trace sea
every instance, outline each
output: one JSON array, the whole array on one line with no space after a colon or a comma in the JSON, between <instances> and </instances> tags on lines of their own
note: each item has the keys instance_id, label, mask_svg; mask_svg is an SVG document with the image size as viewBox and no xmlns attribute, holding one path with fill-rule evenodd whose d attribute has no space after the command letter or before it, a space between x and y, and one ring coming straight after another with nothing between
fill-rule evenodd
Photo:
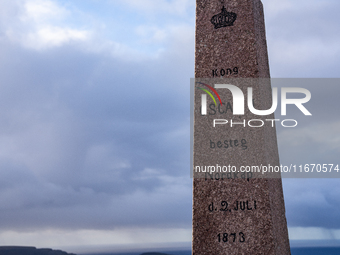
<instances>
[{"instance_id":1,"label":"sea","mask_svg":"<svg viewBox=\"0 0 340 255\"><path fill-rule=\"evenodd\" d=\"M315 247L311 247L313 248L291 248L291 255L340 255L340 247L333 247L335 248L329 247L319 247L321 248ZM191 255L191 251L190 250L186 250L184 251L162 251L162 253L172 255ZM136 252L132 253L111 253L91 254L86 254L89 255L139 255L143 253L144 252Z\"/></svg>"}]
</instances>

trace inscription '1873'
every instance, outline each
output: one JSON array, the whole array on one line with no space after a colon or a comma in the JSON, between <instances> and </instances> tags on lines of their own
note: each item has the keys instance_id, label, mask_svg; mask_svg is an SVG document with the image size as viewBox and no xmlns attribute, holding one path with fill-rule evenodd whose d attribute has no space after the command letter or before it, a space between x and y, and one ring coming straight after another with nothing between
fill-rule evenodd
<instances>
[{"instance_id":1,"label":"inscription '1873'","mask_svg":"<svg viewBox=\"0 0 340 255\"><path fill-rule=\"evenodd\" d=\"M239 72L238 67L233 67L235 68L230 69L232 68L222 69L213 69L212 71L213 77L221 77L233 75L237 75Z\"/></svg>"},{"instance_id":2,"label":"inscription '1873'","mask_svg":"<svg viewBox=\"0 0 340 255\"><path fill-rule=\"evenodd\" d=\"M232 243L238 242L242 243L246 241L245 236L243 232L238 232L240 233L229 233L231 234L225 233L221 233L217 235L218 239L218 242L223 242L225 243L230 242L234 242Z\"/></svg>"}]
</instances>

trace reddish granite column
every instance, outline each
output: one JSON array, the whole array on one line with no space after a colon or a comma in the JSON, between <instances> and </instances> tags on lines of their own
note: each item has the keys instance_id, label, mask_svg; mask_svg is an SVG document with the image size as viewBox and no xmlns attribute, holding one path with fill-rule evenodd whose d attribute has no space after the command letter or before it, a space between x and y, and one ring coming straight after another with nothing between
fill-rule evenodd
<instances>
[{"instance_id":1,"label":"reddish granite column","mask_svg":"<svg viewBox=\"0 0 340 255\"><path fill-rule=\"evenodd\" d=\"M281 178L277 175L273 178L258 178L245 174L229 173L211 174L203 173L194 177L193 204L193 255L243 254L284 255L290 254L288 235L283 196ZM195 78L214 78L210 85L224 83L222 78L235 78L233 84L237 85L246 96L248 87L252 87L254 94L254 108L259 109L269 109L271 105L271 87L268 79L235 79L239 78L270 78L265 33L263 9L261 0L197 0ZM218 90L223 102L222 109L214 108L216 114L201 115L201 96L203 91L195 89L194 121L194 146L193 159L194 171L196 166L234 166L238 168L242 166L279 165L277 142L275 129L269 125L259 128L244 127L240 124L233 127L223 125L212 128L213 119L232 119L240 123L244 120L255 119L274 119L274 116L256 116L245 109L244 116L236 116L229 110L232 105L232 98L230 92Z\"/></svg>"}]
</instances>

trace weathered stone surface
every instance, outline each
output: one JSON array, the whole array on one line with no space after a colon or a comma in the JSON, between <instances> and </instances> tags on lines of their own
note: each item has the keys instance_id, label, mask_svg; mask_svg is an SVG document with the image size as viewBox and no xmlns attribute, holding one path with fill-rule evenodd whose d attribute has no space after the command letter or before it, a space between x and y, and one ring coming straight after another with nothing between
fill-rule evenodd
<instances>
[{"instance_id":1,"label":"weathered stone surface","mask_svg":"<svg viewBox=\"0 0 340 255\"><path fill-rule=\"evenodd\" d=\"M194 179L193 202L193 255L228 254L244 254L285 255L290 254L288 235L281 180L280 178L258 178L236 175L212 176L204 174L200 175L196 174ZM246 96L247 87L252 87L254 92L254 105L256 109L269 109L271 104L271 87L268 79L247 79L251 78L270 78L265 32L263 7L260 0L197 0L195 78L214 78L213 84L223 83L222 78L233 78L232 83L238 86ZM232 165L237 167L244 166L254 166L264 164L279 165L277 142L275 128L268 126L257 129L239 126L229 128L222 126L212 129L212 121L221 117L211 116L201 116L200 107L200 100L202 91L195 90L194 131L194 166ZM247 110L244 116L233 116L232 112L223 115L223 119L231 119L238 121L245 119L261 119L265 118L274 119L274 116L256 117ZM212 21L217 21L221 23L224 19L212 17L219 14L225 15L226 11L233 14L228 14L231 21L216 29ZM227 92L219 92L224 102L232 102L231 94ZM217 148L219 140L224 145L226 140L227 148ZM236 19L231 22L236 13Z\"/></svg>"}]
</instances>

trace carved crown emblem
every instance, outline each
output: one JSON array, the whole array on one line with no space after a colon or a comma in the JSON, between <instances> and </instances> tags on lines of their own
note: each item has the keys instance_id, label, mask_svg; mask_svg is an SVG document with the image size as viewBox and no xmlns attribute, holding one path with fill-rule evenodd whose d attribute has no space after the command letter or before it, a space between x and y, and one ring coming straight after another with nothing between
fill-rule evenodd
<instances>
[{"instance_id":1,"label":"carved crown emblem","mask_svg":"<svg viewBox=\"0 0 340 255\"><path fill-rule=\"evenodd\" d=\"M229 26L233 26L233 24L235 21L237 17L237 14L232 12L228 12L224 6L223 5L222 12L212 17L211 22L214 26L215 30L216 29Z\"/></svg>"}]
</instances>

